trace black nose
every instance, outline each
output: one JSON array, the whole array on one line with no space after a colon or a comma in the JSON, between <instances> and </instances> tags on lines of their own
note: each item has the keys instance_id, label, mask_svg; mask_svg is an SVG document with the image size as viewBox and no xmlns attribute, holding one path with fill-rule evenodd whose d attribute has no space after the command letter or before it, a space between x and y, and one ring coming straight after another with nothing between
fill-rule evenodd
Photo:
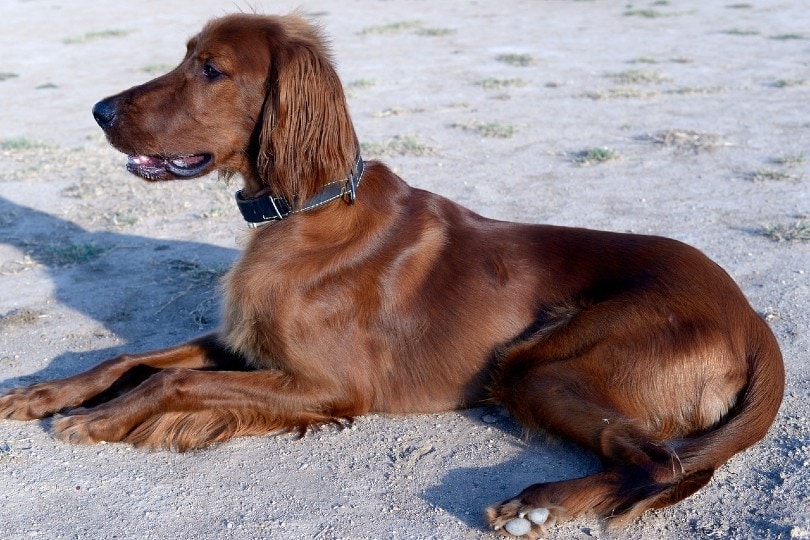
<instances>
[{"instance_id":1,"label":"black nose","mask_svg":"<svg viewBox=\"0 0 810 540\"><path fill-rule=\"evenodd\" d=\"M93 107L92 112L95 119L99 126L103 129L108 128L115 118L117 112L116 103L113 98L108 98L99 102Z\"/></svg>"}]
</instances>

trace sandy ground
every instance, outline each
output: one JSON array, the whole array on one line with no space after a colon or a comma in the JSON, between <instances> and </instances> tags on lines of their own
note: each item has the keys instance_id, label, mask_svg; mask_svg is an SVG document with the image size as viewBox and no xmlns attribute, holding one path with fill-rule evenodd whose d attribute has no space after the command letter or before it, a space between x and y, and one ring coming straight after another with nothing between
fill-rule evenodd
<instances>
[{"instance_id":1,"label":"sandy ground","mask_svg":"<svg viewBox=\"0 0 810 540\"><path fill-rule=\"evenodd\" d=\"M810 538L810 395L808 348L810 246L807 242L810 169L810 20L804 1L763 0L749 3L682 1L640 3L518 0L444 2L359 0L260 2L258 11L287 12L298 4L332 35L334 49L366 157L383 157L412 184L440 192L491 217L667 235L696 245L725 267L771 324L783 348L789 380L783 408L767 440L722 466L709 486L676 507L646 514L618 538ZM213 179L149 186L123 171L123 157L107 147L89 112L94 101L163 72L182 57L185 41L208 18L248 6L228 0L104 2L81 0L6 0L0 20L0 385L7 388L81 371L112 355L173 344L217 326L216 281L237 255L244 227L231 200L235 188ZM123 445L71 446L51 439L47 423L0 422L0 538L492 538L481 518L482 509L533 482L578 476L599 468L593 456L567 443L524 439L515 423L495 408L436 415L360 418L350 430L324 429L300 440L284 437L247 438L195 453L144 452ZM606 537L598 522L582 519L556 528L553 538Z\"/></svg>"}]
</instances>

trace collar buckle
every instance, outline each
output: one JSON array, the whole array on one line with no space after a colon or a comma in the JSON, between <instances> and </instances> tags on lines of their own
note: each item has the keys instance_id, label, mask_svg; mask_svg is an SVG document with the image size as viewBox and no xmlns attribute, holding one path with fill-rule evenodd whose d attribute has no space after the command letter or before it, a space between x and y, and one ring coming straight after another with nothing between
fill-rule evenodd
<instances>
[{"instance_id":1,"label":"collar buckle","mask_svg":"<svg viewBox=\"0 0 810 540\"><path fill-rule=\"evenodd\" d=\"M347 200L347 204L353 204L356 200L356 191L362 178L364 170L364 162L359 155L355 163L353 169L349 174L344 192L344 196Z\"/></svg>"}]
</instances>

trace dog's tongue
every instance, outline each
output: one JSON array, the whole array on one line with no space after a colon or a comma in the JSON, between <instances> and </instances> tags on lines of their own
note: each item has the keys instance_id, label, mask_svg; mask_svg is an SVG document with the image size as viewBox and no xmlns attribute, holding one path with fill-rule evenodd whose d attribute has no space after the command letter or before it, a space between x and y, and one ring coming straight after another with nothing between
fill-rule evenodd
<instances>
[{"instance_id":1,"label":"dog's tongue","mask_svg":"<svg viewBox=\"0 0 810 540\"><path fill-rule=\"evenodd\" d=\"M166 162L162 159L157 157L152 156L140 155L132 155L128 157L130 163L139 167L161 167Z\"/></svg>"}]
</instances>

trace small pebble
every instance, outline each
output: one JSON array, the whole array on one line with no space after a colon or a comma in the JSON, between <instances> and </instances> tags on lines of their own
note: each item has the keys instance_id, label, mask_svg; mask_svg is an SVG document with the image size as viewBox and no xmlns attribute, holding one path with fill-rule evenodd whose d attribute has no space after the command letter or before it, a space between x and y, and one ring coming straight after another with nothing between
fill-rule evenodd
<instances>
[{"instance_id":1,"label":"small pebble","mask_svg":"<svg viewBox=\"0 0 810 540\"><path fill-rule=\"evenodd\" d=\"M528 520L538 525L543 525L547 520L549 516L549 510L545 508L537 508L530 511L526 516Z\"/></svg>"},{"instance_id":2,"label":"small pebble","mask_svg":"<svg viewBox=\"0 0 810 540\"><path fill-rule=\"evenodd\" d=\"M515 518L506 523L504 527L507 532L515 536L522 536L528 534L531 530L531 522L524 518Z\"/></svg>"}]
</instances>

